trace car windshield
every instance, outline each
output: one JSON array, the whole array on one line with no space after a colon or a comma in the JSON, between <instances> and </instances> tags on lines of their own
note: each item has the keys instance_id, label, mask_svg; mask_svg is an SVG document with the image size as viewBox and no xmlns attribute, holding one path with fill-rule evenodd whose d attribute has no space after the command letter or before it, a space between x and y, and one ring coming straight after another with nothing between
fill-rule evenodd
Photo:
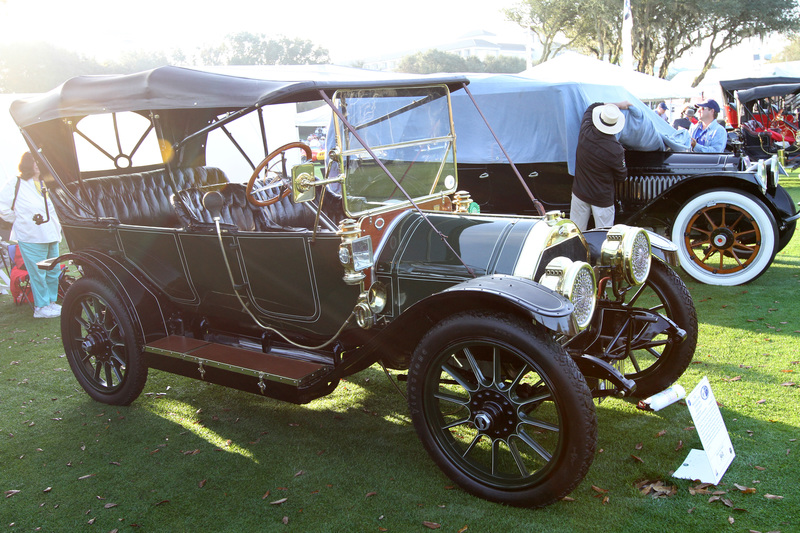
<instances>
[{"instance_id":1,"label":"car windshield","mask_svg":"<svg viewBox=\"0 0 800 533\"><path fill-rule=\"evenodd\" d=\"M345 210L352 216L359 216L369 211L385 209L409 201L398 183L412 199L419 200L454 191L456 186L454 135L450 114L449 90L444 86L404 89L378 89L343 91L336 93L335 102L352 128L348 128L338 117L334 118L337 145L340 152L344 183ZM395 178L390 178L386 170Z\"/></svg>"}]
</instances>

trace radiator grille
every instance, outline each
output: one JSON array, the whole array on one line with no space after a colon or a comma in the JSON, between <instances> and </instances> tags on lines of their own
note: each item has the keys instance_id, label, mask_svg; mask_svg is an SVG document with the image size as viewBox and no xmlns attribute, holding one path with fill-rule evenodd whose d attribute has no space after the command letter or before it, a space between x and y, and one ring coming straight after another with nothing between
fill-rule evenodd
<instances>
[{"instance_id":1,"label":"radiator grille","mask_svg":"<svg viewBox=\"0 0 800 533\"><path fill-rule=\"evenodd\" d=\"M645 204L662 195L664 192L677 183L687 178L685 175L647 175L643 176L631 176L626 180L617 184L617 198L627 205L631 203L640 204Z\"/></svg>"}]
</instances>

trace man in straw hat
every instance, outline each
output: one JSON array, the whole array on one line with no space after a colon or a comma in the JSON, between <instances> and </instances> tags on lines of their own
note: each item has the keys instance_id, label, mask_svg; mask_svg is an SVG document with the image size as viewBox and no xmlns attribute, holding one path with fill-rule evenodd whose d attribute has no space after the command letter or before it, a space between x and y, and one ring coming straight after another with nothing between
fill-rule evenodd
<instances>
[{"instance_id":1,"label":"man in straw hat","mask_svg":"<svg viewBox=\"0 0 800 533\"><path fill-rule=\"evenodd\" d=\"M615 136L624 128L625 116L620 110L627 110L631 103L624 101L616 104L594 103L588 107L582 118L577 147L575 177L573 184L570 213L571 220L583 231L587 230L589 215L593 215L595 227L609 227L614 224L615 211L614 202L615 182L626 179L627 173L624 157L624 149Z\"/></svg>"}]
</instances>

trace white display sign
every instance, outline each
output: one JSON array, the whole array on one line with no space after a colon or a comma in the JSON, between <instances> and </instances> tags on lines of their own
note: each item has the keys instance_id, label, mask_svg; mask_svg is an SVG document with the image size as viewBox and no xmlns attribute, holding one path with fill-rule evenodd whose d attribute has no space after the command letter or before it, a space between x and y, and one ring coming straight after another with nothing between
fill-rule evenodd
<instances>
[{"instance_id":1,"label":"white display sign","mask_svg":"<svg viewBox=\"0 0 800 533\"><path fill-rule=\"evenodd\" d=\"M723 419L707 378L705 376L686 398L686 403L703 446L703 450L691 450L681 466L674 472L673 477L683 479L698 480L705 483L718 484L735 456L732 444Z\"/></svg>"}]
</instances>

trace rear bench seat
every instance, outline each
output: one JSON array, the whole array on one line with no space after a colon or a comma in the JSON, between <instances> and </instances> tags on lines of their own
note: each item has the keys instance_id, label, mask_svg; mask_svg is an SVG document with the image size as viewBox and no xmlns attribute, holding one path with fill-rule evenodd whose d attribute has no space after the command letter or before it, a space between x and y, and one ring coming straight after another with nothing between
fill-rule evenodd
<instances>
[{"instance_id":1,"label":"rear bench seat","mask_svg":"<svg viewBox=\"0 0 800 533\"><path fill-rule=\"evenodd\" d=\"M219 168L201 166L175 169L171 173L164 169L114 176L85 179L73 192L80 201L94 208L96 216L103 218L114 218L125 224L162 227L180 227L181 224L172 206L172 196L179 191L188 188L227 183L228 179ZM89 217L89 214L78 211L79 216Z\"/></svg>"}]
</instances>

